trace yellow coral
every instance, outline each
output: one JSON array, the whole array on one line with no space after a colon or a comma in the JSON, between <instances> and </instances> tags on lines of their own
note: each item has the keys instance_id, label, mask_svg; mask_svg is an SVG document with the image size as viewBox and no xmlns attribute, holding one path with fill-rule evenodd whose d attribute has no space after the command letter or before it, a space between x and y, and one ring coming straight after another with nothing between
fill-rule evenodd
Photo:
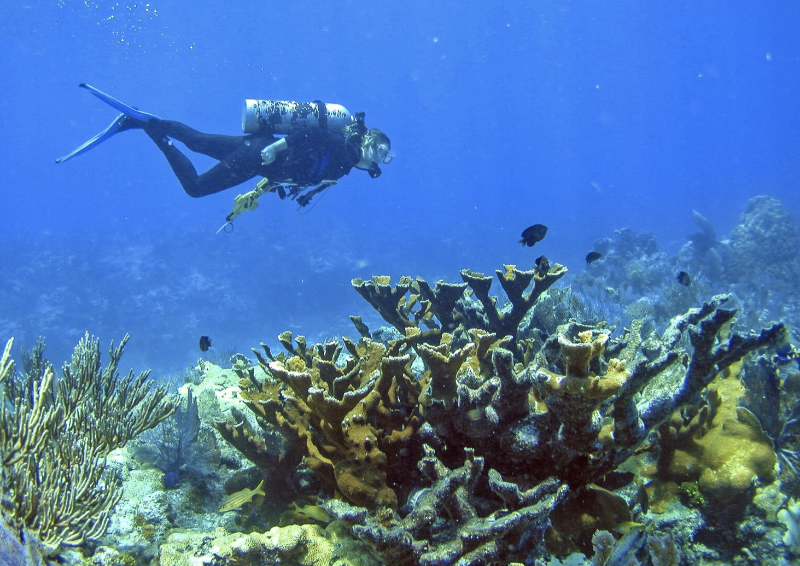
<instances>
[{"instance_id":1,"label":"yellow coral","mask_svg":"<svg viewBox=\"0 0 800 566\"><path fill-rule=\"evenodd\" d=\"M694 412L688 423L677 413L659 430L662 451L657 470L657 476L661 482L696 482L706 501L706 511L718 513L740 512L753 496L755 482L771 483L774 479L775 453L771 442L754 416L737 405L738 398L745 392L735 373L724 380L718 376L709 388L707 396L709 404Z\"/></svg>"},{"instance_id":2,"label":"yellow coral","mask_svg":"<svg viewBox=\"0 0 800 566\"><path fill-rule=\"evenodd\" d=\"M568 394L573 395L579 394L589 399L604 399L617 394L630 376L624 360L614 359L610 360L605 376L595 376L590 373L589 366L591 360L604 352L609 336L605 334L601 334L592 340L592 331L585 331L578 334L578 342L573 342L564 336L559 334L559 343L566 366L566 375L559 375L544 369L539 370L547 375L547 379L544 383L544 393L554 393L560 395Z\"/></svg>"},{"instance_id":3,"label":"yellow coral","mask_svg":"<svg viewBox=\"0 0 800 566\"><path fill-rule=\"evenodd\" d=\"M389 356L384 345L364 338L357 344L345 338L343 343L351 354L342 365L335 365L342 347L335 342L308 347L297 337L298 347L293 347L290 334L284 333L282 341L289 351L302 353L286 359L271 361L258 354L259 366L271 378L261 381L252 376L242 382L241 397L261 420L276 427L288 442L290 452L295 456L304 455L306 463L335 495L371 509L397 506L397 496L387 483L395 484L396 480L386 476L406 470L398 461L404 461L400 455L420 424L418 399L423 385L410 373L411 355ZM257 465L269 468L272 464L263 442L249 437L240 426L220 423L217 430Z\"/></svg>"},{"instance_id":4,"label":"yellow coral","mask_svg":"<svg viewBox=\"0 0 800 566\"><path fill-rule=\"evenodd\" d=\"M728 503L751 491L755 479L768 483L773 481L776 456L771 442L752 415L737 406L737 400L743 393L743 389L738 379L731 378L719 381L718 389L722 400L708 433L696 440L701 456L699 463L702 468L698 481L701 492L713 503ZM748 501L752 494L748 494Z\"/></svg>"}]
</instances>

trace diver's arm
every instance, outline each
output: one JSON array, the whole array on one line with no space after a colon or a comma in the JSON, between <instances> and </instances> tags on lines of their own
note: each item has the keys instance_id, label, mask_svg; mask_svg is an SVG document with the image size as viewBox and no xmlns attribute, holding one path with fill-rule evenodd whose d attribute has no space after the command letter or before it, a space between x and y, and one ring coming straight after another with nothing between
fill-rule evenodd
<instances>
[{"instance_id":1,"label":"diver's arm","mask_svg":"<svg viewBox=\"0 0 800 566\"><path fill-rule=\"evenodd\" d=\"M278 153L286 150L288 146L285 138L282 138L263 149L261 153L263 165L268 165L275 161Z\"/></svg>"}]
</instances>

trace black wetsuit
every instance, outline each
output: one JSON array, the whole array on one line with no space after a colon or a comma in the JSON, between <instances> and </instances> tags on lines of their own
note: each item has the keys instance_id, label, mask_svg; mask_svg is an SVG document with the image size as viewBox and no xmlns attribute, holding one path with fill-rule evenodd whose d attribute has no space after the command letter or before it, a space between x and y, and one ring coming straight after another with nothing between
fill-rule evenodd
<instances>
[{"instance_id":1,"label":"black wetsuit","mask_svg":"<svg viewBox=\"0 0 800 566\"><path fill-rule=\"evenodd\" d=\"M189 196L200 197L215 193L243 183L259 175L275 182L289 182L304 186L318 185L322 180L336 180L347 174L361 160L356 135L349 139L340 134L316 127L307 128L286 136L287 149L278 153L274 162L266 166L262 164L261 152L266 147L279 139L269 134L233 136L200 133L179 122L163 120L150 122L143 128L165 155L179 181ZM204 173L199 175L190 160L170 142L169 138L179 141L192 151L221 161Z\"/></svg>"}]
</instances>

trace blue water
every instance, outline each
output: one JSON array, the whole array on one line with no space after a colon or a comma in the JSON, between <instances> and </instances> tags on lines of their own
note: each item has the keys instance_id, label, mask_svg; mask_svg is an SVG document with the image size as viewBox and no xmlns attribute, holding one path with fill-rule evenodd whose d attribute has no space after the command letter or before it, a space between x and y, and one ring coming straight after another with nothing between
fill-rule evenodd
<instances>
[{"instance_id":1,"label":"blue water","mask_svg":"<svg viewBox=\"0 0 800 566\"><path fill-rule=\"evenodd\" d=\"M343 333L355 335L347 315L360 313L373 328L381 321L352 289L349 279L379 274L459 281L460 268L489 272L508 262L528 268L541 253L579 273L594 242L626 227L655 232L664 250L673 254L695 229L691 210L702 212L723 235L734 226L750 196L773 195L796 213L800 208L800 4L771 2L428 2L197 2L7 1L0 6L0 133L2 137L0 231L0 340L14 336L29 347L42 334L53 362L63 362L86 330L107 342L132 334L122 366L168 374L196 360L199 335L211 335L215 349L247 351L262 340L277 348L276 334L287 329L317 340ZM141 131L125 132L77 159L56 166L54 161L111 123L117 113L76 85L84 81L144 110L207 132L238 134L244 98L330 101L366 113L367 124L389 134L396 157L378 180L355 170L302 215L293 203L265 196L259 209L238 218L232 234L216 234L238 193L252 189L256 181L200 200L186 196L160 152ZM549 225L548 237L532 250L518 245L520 231L534 222ZM210 158L197 158L198 170L212 165Z\"/></svg>"}]
</instances>

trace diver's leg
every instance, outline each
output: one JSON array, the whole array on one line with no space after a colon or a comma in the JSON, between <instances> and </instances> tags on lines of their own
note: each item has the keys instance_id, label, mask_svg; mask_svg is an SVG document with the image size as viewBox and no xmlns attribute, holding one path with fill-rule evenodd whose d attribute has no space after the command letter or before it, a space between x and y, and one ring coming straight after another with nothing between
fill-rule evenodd
<instances>
[{"instance_id":1,"label":"diver's leg","mask_svg":"<svg viewBox=\"0 0 800 566\"><path fill-rule=\"evenodd\" d=\"M192 152L203 154L220 161L237 149L246 136L233 136L201 133L177 121L163 120L160 121L150 121L142 127L151 137L158 136L165 136L181 142Z\"/></svg>"},{"instance_id":2,"label":"diver's leg","mask_svg":"<svg viewBox=\"0 0 800 566\"><path fill-rule=\"evenodd\" d=\"M173 171L187 194L193 197L204 196L197 193L196 182L198 175L194 166L188 158L177 148L173 144L166 136L151 135L147 132L167 159Z\"/></svg>"},{"instance_id":3,"label":"diver's leg","mask_svg":"<svg viewBox=\"0 0 800 566\"><path fill-rule=\"evenodd\" d=\"M187 194L196 198L216 193L242 183L258 175L258 171L261 161L260 149L262 145L247 143L243 140L216 165L201 175L198 175L194 166L191 162L166 136L147 127L146 131L166 157L176 176ZM234 137L232 136L216 136L220 137Z\"/></svg>"}]
</instances>

